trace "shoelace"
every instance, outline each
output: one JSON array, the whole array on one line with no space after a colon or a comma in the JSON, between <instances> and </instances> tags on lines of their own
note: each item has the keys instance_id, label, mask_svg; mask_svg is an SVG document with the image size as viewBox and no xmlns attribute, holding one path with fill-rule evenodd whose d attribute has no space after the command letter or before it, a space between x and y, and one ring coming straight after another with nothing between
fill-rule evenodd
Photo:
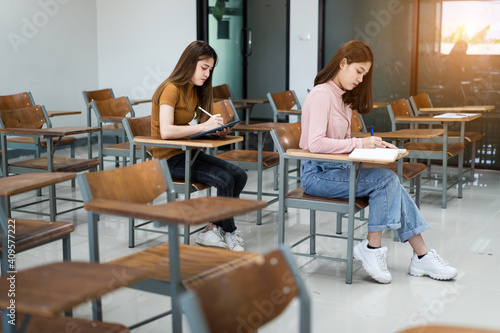
<instances>
[{"instance_id":1,"label":"shoelace","mask_svg":"<svg viewBox=\"0 0 500 333\"><path fill-rule=\"evenodd\" d=\"M450 264L439 255L435 252L434 251L432 259L438 264L443 267L445 267L449 265Z\"/></svg>"},{"instance_id":2,"label":"shoelace","mask_svg":"<svg viewBox=\"0 0 500 333\"><path fill-rule=\"evenodd\" d=\"M376 257L380 268L381 267L385 270L383 271L388 271L387 268L386 260L385 260L387 256L387 252L386 250L382 250L380 251L381 255Z\"/></svg>"}]
</instances>

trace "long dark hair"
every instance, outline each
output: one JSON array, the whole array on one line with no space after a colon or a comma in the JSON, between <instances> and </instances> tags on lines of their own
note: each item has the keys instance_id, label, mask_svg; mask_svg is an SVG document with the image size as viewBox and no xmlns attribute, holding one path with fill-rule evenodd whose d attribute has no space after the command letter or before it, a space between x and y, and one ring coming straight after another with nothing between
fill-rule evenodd
<instances>
[{"instance_id":1,"label":"long dark hair","mask_svg":"<svg viewBox=\"0 0 500 333\"><path fill-rule=\"evenodd\" d=\"M166 86L171 83L176 85L185 92L186 100L186 106L196 109L197 106L188 106L187 95L186 93L188 85L196 69L197 64L199 60L210 58L214 58L214 68L217 63L218 58L216 52L210 45L203 41L194 41L187 46L180 57L173 71L167 79L161 83L153 95L152 99L153 103L159 104L161 94ZM196 91L198 98L198 105L202 107L206 110L211 113L213 106L212 77L215 69L212 69L211 74L207 79L202 86L195 86ZM198 119L201 113L197 112L197 117Z\"/></svg>"},{"instance_id":2,"label":"long dark hair","mask_svg":"<svg viewBox=\"0 0 500 333\"><path fill-rule=\"evenodd\" d=\"M337 74L340 68L340 64L343 59L346 58L347 64L363 62L371 62L372 65L360 84L354 89L350 91L346 91L343 95L343 101L353 109L358 111L361 114L366 114L372 111L373 105L372 78L374 57L371 48L365 42L359 41L349 41L340 47L330 61L317 75L314 81L314 85L325 83L334 78Z\"/></svg>"}]
</instances>

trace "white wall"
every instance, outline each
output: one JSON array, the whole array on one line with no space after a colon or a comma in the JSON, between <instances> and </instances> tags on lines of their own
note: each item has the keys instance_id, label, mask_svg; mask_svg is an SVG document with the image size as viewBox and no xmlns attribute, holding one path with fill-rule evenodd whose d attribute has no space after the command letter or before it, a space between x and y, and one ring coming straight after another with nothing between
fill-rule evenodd
<instances>
[{"instance_id":1,"label":"white wall","mask_svg":"<svg viewBox=\"0 0 500 333\"><path fill-rule=\"evenodd\" d=\"M196 1L154 0L97 0L97 24L98 66L99 79L97 88L112 88L116 96L127 96L132 99L150 98L158 86L172 71L182 52L188 44L196 39ZM151 103L134 106L137 116L149 115L151 111Z\"/></svg>"},{"instance_id":2,"label":"white wall","mask_svg":"<svg viewBox=\"0 0 500 333\"><path fill-rule=\"evenodd\" d=\"M303 104L307 95L307 89L312 89L314 80L317 73L318 59L318 1L304 0L291 0L290 47L290 89L295 91L299 100Z\"/></svg>"},{"instance_id":3,"label":"white wall","mask_svg":"<svg viewBox=\"0 0 500 333\"><path fill-rule=\"evenodd\" d=\"M36 103L45 105L48 110L85 110L81 91L87 87L97 85L97 77L96 12L95 1L55 0L32 0L16 1L0 0L0 95L8 95L31 90ZM86 124L85 115L80 116L58 117L52 119L54 127L71 124Z\"/></svg>"},{"instance_id":4,"label":"white wall","mask_svg":"<svg viewBox=\"0 0 500 333\"><path fill-rule=\"evenodd\" d=\"M86 117L82 91L112 87L117 96L125 95L134 98L150 97L160 82L170 73L184 48L196 38L196 1L154 0L26 0L20 1L0 0L0 96L26 91L32 91L36 103L43 104L50 110L82 110L82 115L76 116L56 117L52 119L54 126L73 125L86 125ZM303 0L291 0L291 39L290 88L296 90L302 103L317 71L317 1ZM150 103L135 108L139 116L150 113ZM310 34L310 40L300 40L301 34Z\"/></svg>"}]
</instances>

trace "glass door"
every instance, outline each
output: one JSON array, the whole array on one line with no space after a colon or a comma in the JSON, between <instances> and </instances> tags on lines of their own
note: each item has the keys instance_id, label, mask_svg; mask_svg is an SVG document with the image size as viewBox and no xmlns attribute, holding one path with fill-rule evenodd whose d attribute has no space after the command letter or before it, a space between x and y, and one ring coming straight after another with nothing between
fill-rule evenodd
<instances>
[{"instance_id":1,"label":"glass door","mask_svg":"<svg viewBox=\"0 0 500 333\"><path fill-rule=\"evenodd\" d=\"M246 82L245 63L245 56L252 52L248 45L251 45L250 32L244 28L244 16L245 0L208 0L208 43L214 48L218 55L218 62L213 79L213 86L224 84L228 84L231 89L234 98L242 98L245 94L245 90L244 83Z\"/></svg>"}]
</instances>

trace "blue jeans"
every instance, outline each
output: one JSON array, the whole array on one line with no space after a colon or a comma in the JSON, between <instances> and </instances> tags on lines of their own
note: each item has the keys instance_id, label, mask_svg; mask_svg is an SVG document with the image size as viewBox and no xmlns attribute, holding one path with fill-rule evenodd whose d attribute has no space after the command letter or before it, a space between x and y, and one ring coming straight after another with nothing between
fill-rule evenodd
<instances>
[{"instance_id":1,"label":"blue jeans","mask_svg":"<svg viewBox=\"0 0 500 333\"><path fill-rule=\"evenodd\" d=\"M217 190L217 196L238 198L246 184L247 180L247 173L239 167L231 163L210 155L205 154L201 150L191 167L191 180L215 187ZM183 153L169 158L167 162L173 179L183 181L185 178L185 154ZM213 223L218 226L222 226L222 229L227 232L232 232L236 230L234 218L230 218Z\"/></svg>"},{"instance_id":2,"label":"blue jeans","mask_svg":"<svg viewBox=\"0 0 500 333\"><path fill-rule=\"evenodd\" d=\"M401 184L396 174L392 170L377 168L362 168L356 185L356 197L369 197L369 203L368 232L376 232L388 229L398 230L401 242L405 242L410 238L428 229L428 225L414 202ZM348 198L349 194L350 167L348 164L311 161L302 161L301 170L301 181L304 192L310 195L333 198Z\"/></svg>"}]
</instances>

